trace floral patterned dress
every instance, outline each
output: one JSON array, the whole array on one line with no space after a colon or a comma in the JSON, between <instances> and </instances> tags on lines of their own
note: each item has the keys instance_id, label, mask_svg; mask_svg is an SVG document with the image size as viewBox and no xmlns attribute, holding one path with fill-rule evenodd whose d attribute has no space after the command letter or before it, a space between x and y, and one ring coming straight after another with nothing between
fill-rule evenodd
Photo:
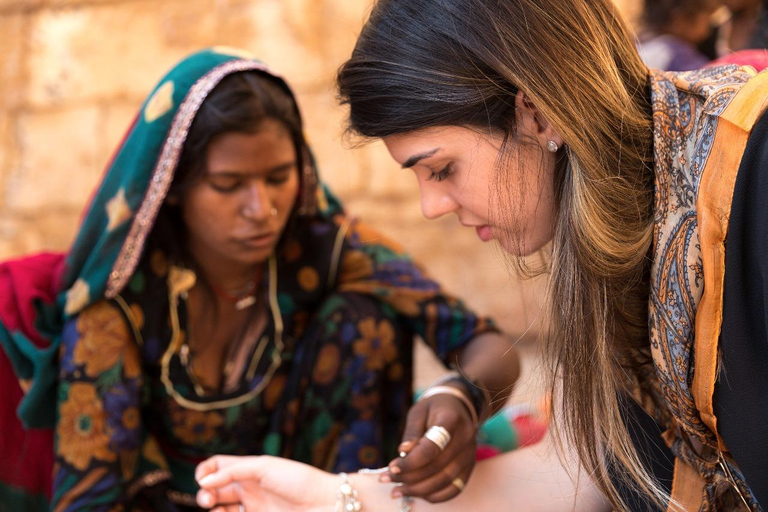
<instances>
[{"instance_id":1,"label":"floral patterned dress","mask_svg":"<svg viewBox=\"0 0 768 512\"><path fill-rule=\"evenodd\" d=\"M337 471L380 465L394 456L406 410L411 401L412 343L420 335L446 363L454 362L464 343L493 326L441 291L397 245L346 216L341 205L320 180L310 148L302 140L299 196L257 293L258 307L252 307L262 332L238 336L243 351L221 392L202 391L194 371L196 353L187 342L189 323L186 295L197 277L163 242L155 227L175 175L190 127L209 94L229 74L245 72L265 75L293 99L289 85L246 51L216 46L187 56L162 77L145 101L113 157L85 215L69 253L28 258L0 266L0 373L7 393L0 410L0 506L17 511L64 510L180 510L194 507L195 464L213 454L275 454ZM191 335L192 347L203 341Z\"/></svg>"},{"instance_id":2,"label":"floral patterned dress","mask_svg":"<svg viewBox=\"0 0 768 512\"><path fill-rule=\"evenodd\" d=\"M383 465L395 455L407 409L411 403L412 347L414 334L421 336L447 365L455 361L458 350L476 334L493 328L489 322L474 315L456 299L444 293L397 245L364 225L337 214L332 220L307 222L291 231L273 260L263 298L272 305L272 320L253 349L237 390L219 395L198 394L186 340L187 311L182 283L185 271L170 264L162 253L152 252L145 257L124 291L114 299L94 303L67 322L62 335L58 424L56 432L55 510L170 509L176 505L193 506L197 488L193 475L196 464L214 454L272 454L296 459L328 470L347 471ZM342 250L332 251L338 242Z\"/></svg>"}]
</instances>

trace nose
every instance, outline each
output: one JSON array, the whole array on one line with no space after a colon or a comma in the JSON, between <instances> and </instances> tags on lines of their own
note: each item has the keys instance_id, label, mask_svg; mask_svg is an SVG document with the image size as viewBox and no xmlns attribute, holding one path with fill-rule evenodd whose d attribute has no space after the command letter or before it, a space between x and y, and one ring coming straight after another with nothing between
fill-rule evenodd
<instances>
[{"instance_id":1,"label":"nose","mask_svg":"<svg viewBox=\"0 0 768 512\"><path fill-rule=\"evenodd\" d=\"M455 212L459 205L447 191L443 190L439 183L424 180L420 182L420 197L422 213L424 217L430 220L436 219L448 213Z\"/></svg>"},{"instance_id":2,"label":"nose","mask_svg":"<svg viewBox=\"0 0 768 512\"><path fill-rule=\"evenodd\" d=\"M242 210L242 215L248 219L258 221L266 221L271 215L273 208L272 202L267 190L266 184L259 180L256 180L247 187L243 199Z\"/></svg>"}]
</instances>

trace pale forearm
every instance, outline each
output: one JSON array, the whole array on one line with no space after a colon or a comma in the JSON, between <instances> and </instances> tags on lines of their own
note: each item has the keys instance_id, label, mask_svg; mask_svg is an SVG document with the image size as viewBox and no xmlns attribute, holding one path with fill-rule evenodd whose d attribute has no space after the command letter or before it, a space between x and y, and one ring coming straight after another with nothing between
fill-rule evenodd
<instances>
[{"instance_id":1,"label":"pale forearm","mask_svg":"<svg viewBox=\"0 0 768 512\"><path fill-rule=\"evenodd\" d=\"M603 512L611 509L599 491L583 472L577 486L557 456L548 436L539 444L514 451L478 463L471 478L460 495L450 501L434 504L418 499L413 506L413 512L464 512L468 510L492 510L496 511L513 510L517 512ZM365 512L394 512L400 510L397 501L391 498L391 493L394 488L392 484L381 484L374 475L352 475L352 479ZM577 472L575 466L571 472L575 476Z\"/></svg>"},{"instance_id":2,"label":"pale forearm","mask_svg":"<svg viewBox=\"0 0 768 512\"><path fill-rule=\"evenodd\" d=\"M578 486L570 477L555 453L548 436L539 444L510 452L478 463L470 480L462 493L455 499L442 504L419 503L419 507L414 512L430 511L443 512L474 510L513 510L517 512L601 512L610 510L599 491L583 472Z\"/></svg>"},{"instance_id":3,"label":"pale forearm","mask_svg":"<svg viewBox=\"0 0 768 512\"><path fill-rule=\"evenodd\" d=\"M449 501L433 504L419 499L413 503L412 512L463 512L469 510L512 510L518 512L607 512L610 507L583 471L578 486L573 482L547 437L541 443L479 462L473 475L459 496ZM291 510L309 512L336 512L339 494L343 480L341 476L325 472L302 463L269 456L246 457L218 456L201 463L196 472L196 478L203 489L198 494L198 504L209 509L217 503L242 503L247 511L284 512ZM396 485L379 483L379 475L349 474L348 481L363 512L396 512L403 510L392 494ZM574 465L569 474L578 475L577 467L572 457L567 463Z\"/></svg>"}]
</instances>

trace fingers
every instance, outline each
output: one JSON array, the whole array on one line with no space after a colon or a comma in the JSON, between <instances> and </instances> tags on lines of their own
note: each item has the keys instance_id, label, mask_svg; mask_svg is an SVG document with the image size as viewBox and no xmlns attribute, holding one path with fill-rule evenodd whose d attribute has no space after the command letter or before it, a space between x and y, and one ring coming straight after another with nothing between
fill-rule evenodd
<instances>
[{"instance_id":1,"label":"fingers","mask_svg":"<svg viewBox=\"0 0 768 512\"><path fill-rule=\"evenodd\" d=\"M246 510L245 508L241 508L241 504L232 504L226 505L218 506L209 512L242 512Z\"/></svg>"},{"instance_id":2,"label":"fingers","mask_svg":"<svg viewBox=\"0 0 768 512\"><path fill-rule=\"evenodd\" d=\"M195 472L195 476L196 482L208 475L214 473L218 470L218 460L219 456L214 456L202 462L196 467Z\"/></svg>"},{"instance_id":3,"label":"fingers","mask_svg":"<svg viewBox=\"0 0 768 512\"><path fill-rule=\"evenodd\" d=\"M474 423L464 405L452 396L433 396L427 402L427 419L423 423L422 436L412 443L406 456L394 460L389 464L390 471L379 478L383 481L393 481L402 484L396 490L404 495L417 497L436 502L444 501L458 495L462 483L468 478L474 465L476 452L476 431ZM423 432L434 426L440 426L448 431L450 437L443 451L437 443L441 441L439 434L434 441L425 436ZM416 432L415 427L408 432ZM453 484L455 480L459 486Z\"/></svg>"},{"instance_id":4,"label":"fingers","mask_svg":"<svg viewBox=\"0 0 768 512\"><path fill-rule=\"evenodd\" d=\"M447 446L448 457L442 457L445 455L435 443L427 438L421 437L414 443L412 443L412 447L408 452L406 457L397 459L391 462L389 466L391 474L411 474L435 462L439 459L446 459L452 455L454 450L448 450Z\"/></svg>"},{"instance_id":5,"label":"fingers","mask_svg":"<svg viewBox=\"0 0 768 512\"><path fill-rule=\"evenodd\" d=\"M197 492L196 499L198 505L204 508L210 508L218 504L239 503L241 500L241 496L238 491L237 484L232 483L219 488L202 489Z\"/></svg>"},{"instance_id":6,"label":"fingers","mask_svg":"<svg viewBox=\"0 0 768 512\"><path fill-rule=\"evenodd\" d=\"M198 472L204 475L198 479L198 484L203 488L209 490L213 488L221 488L237 481L250 480L258 484L263 476L264 466L266 462L263 457L256 456L250 457L224 456L216 456L202 463L198 468L216 458L215 467L213 463ZM212 472L204 473L204 471L212 467L217 468Z\"/></svg>"},{"instance_id":7,"label":"fingers","mask_svg":"<svg viewBox=\"0 0 768 512\"><path fill-rule=\"evenodd\" d=\"M410 436L420 431L420 437L416 438L407 452L407 456L396 459L389 464L392 475L411 473L430 465L433 469L430 473L436 473L439 469L452 460L464 449L470 444L474 445L475 427L463 405L452 396L435 396L426 401L417 403L412 410L420 421L418 425L411 423L411 414L409 414L409 423L406 428L405 440L414 439ZM441 426L449 432L451 438L443 451L434 441L424 437L425 430L431 426ZM420 419L426 411L427 421ZM426 405L426 409L418 406Z\"/></svg>"},{"instance_id":8,"label":"fingers","mask_svg":"<svg viewBox=\"0 0 768 512\"><path fill-rule=\"evenodd\" d=\"M473 447L462 450L455 454L448 454L451 458L447 459L442 456L435 459L434 463L405 473L397 474L390 474L390 479L395 482L411 486L434 477L438 477L442 474L449 473L452 478L459 475L462 470L469 470L474 466L475 458L475 449Z\"/></svg>"},{"instance_id":9,"label":"fingers","mask_svg":"<svg viewBox=\"0 0 768 512\"><path fill-rule=\"evenodd\" d=\"M209 509L215 505L219 501L217 492L214 490L206 490L202 489L197 492L196 497L196 502L201 508Z\"/></svg>"},{"instance_id":10,"label":"fingers","mask_svg":"<svg viewBox=\"0 0 768 512\"><path fill-rule=\"evenodd\" d=\"M243 457L220 455L216 455L198 464L195 471L195 479L199 481L206 476L216 472L221 468L226 467L241 461Z\"/></svg>"},{"instance_id":11,"label":"fingers","mask_svg":"<svg viewBox=\"0 0 768 512\"><path fill-rule=\"evenodd\" d=\"M428 474L426 469L419 474L413 475L408 475L408 482L404 482L396 488L404 495L420 497L432 502L444 501L457 495L460 491L461 483L467 481L474 465L474 452L468 450L462 452L455 460L444 466L437 472ZM459 477L462 482L453 483Z\"/></svg>"},{"instance_id":12,"label":"fingers","mask_svg":"<svg viewBox=\"0 0 768 512\"><path fill-rule=\"evenodd\" d=\"M464 477L459 477L452 479L451 484L438 491L427 496L424 499L432 503L440 503L452 499L462 492L465 485L470 474L468 473L462 476Z\"/></svg>"},{"instance_id":13,"label":"fingers","mask_svg":"<svg viewBox=\"0 0 768 512\"><path fill-rule=\"evenodd\" d=\"M426 423L429 409L426 403L417 403L409 410L403 435L403 441L398 447L399 452L409 453L412 448L423 435L426 429Z\"/></svg>"}]
</instances>

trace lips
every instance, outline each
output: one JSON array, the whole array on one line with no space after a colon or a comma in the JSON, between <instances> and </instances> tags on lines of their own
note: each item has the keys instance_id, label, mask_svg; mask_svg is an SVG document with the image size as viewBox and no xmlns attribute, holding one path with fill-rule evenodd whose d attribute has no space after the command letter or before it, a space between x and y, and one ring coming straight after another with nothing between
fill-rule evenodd
<instances>
[{"instance_id":1,"label":"lips","mask_svg":"<svg viewBox=\"0 0 768 512\"><path fill-rule=\"evenodd\" d=\"M238 237L236 240L239 244L248 248L256 249L270 247L273 243L276 237L275 233L269 232L270 233L265 233L253 235L245 237Z\"/></svg>"}]
</instances>

